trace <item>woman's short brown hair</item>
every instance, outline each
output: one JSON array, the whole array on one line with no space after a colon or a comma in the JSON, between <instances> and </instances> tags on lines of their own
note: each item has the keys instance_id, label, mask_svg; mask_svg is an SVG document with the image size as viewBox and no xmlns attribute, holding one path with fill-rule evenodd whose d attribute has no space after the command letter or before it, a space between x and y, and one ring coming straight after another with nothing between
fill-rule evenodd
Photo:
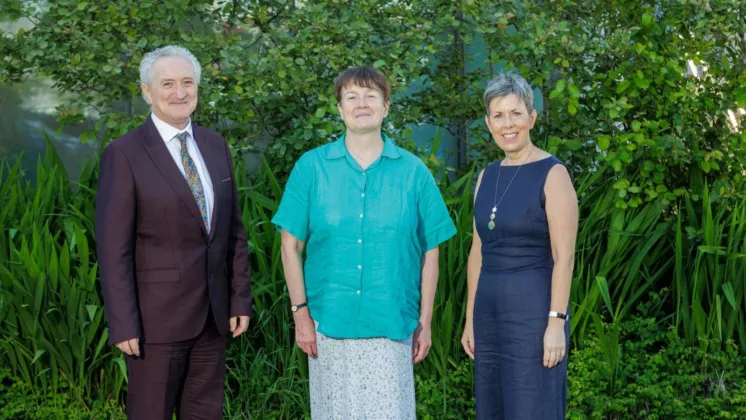
<instances>
[{"instance_id":1,"label":"woman's short brown hair","mask_svg":"<svg viewBox=\"0 0 746 420\"><path fill-rule=\"evenodd\" d=\"M354 67L346 70L339 76L335 82L334 88L335 96L338 102L341 102L342 90L351 85L356 85L362 87L376 89L380 90L383 94L385 103L390 103L391 97L391 89L384 74L378 70L372 67Z\"/></svg>"}]
</instances>

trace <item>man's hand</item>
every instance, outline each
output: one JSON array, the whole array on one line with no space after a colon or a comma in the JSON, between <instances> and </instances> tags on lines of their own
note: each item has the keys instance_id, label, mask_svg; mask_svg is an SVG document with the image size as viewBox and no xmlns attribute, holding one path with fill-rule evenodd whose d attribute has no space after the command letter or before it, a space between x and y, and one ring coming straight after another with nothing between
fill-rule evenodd
<instances>
[{"instance_id":1,"label":"man's hand","mask_svg":"<svg viewBox=\"0 0 746 420\"><path fill-rule=\"evenodd\" d=\"M126 354L130 356L140 356L139 342L139 338L134 338L116 344L116 346Z\"/></svg>"},{"instance_id":2,"label":"man's hand","mask_svg":"<svg viewBox=\"0 0 746 420\"><path fill-rule=\"evenodd\" d=\"M316 334L316 329L315 324L307 308L304 308L294 314L296 343L307 355L315 359L318 357Z\"/></svg>"},{"instance_id":3,"label":"man's hand","mask_svg":"<svg viewBox=\"0 0 746 420\"><path fill-rule=\"evenodd\" d=\"M239 336L245 332L248 328L250 317L248 316L238 316L230 318L230 331L232 332L232 336L235 338Z\"/></svg>"},{"instance_id":4,"label":"man's hand","mask_svg":"<svg viewBox=\"0 0 746 420\"><path fill-rule=\"evenodd\" d=\"M424 360L427 356L432 344L431 335L431 328L429 323L424 323L420 321L417 328L414 333L412 346L413 348L413 363L416 364Z\"/></svg>"}]
</instances>

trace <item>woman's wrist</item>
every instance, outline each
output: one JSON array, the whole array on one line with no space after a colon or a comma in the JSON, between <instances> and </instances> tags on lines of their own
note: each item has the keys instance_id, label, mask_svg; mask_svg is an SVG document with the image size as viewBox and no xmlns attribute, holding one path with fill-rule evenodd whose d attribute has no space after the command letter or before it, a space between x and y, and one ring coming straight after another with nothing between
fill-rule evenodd
<instances>
[{"instance_id":1,"label":"woman's wrist","mask_svg":"<svg viewBox=\"0 0 746 420\"><path fill-rule=\"evenodd\" d=\"M548 325L551 325L564 326L565 322L567 322L563 319L554 317L549 317L549 320Z\"/></svg>"}]
</instances>

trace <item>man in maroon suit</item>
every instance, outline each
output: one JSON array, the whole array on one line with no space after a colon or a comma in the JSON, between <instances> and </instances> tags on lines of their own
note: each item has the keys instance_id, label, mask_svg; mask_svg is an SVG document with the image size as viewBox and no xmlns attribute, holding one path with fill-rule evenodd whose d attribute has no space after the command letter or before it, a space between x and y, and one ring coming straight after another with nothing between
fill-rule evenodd
<instances>
[{"instance_id":1,"label":"man in maroon suit","mask_svg":"<svg viewBox=\"0 0 746 420\"><path fill-rule=\"evenodd\" d=\"M131 419L171 419L175 409L178 418L220 419L222 414L227 336L230 331L235 338L247 329L252 304L248 267L248 251L230 155L226 141L217 133L191 123L190 117L196 107L201 68L195 57L185 48L168 46L146 54L139 66L143 95L152 108L152 114L142 125L108 145L101 159L96 211L96 235L103 293L110 334L109 341L125 352L128 371L127 415Z\"/></svg>"}]
</instances>

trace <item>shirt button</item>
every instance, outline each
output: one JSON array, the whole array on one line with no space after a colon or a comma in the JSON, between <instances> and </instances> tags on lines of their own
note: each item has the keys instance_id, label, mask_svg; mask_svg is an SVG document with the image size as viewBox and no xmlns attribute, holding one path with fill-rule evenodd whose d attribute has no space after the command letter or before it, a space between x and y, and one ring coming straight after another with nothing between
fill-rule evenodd
<instances>
[{"instance_id":1,"label":"shirt button","mask_svg":"<svg viewBox=\"0 0 746 420\"><path fill-rule=\"evenodd\" d=\"M363 214L362 213L358 216L361 218L363 218Z\"/></svg>"},{"instance_id":2,"label":"shirt button","mask_svg":"<svg viewBox=\"0 0 746 420\"><path fill-rule=\"evenodd\" d=\"M362 269L362 266L360 265L357 266L358 269Z\"/></svg>"},{"instance_id":3,"label":"shirt button","mask_svg":"<svg viewBox=\"0 0 746 420\"><path fill-rule=\"evenodd\" d=\"M358 239L358 243L362 243L362 239Z\"/></svg>"},{"instance_id":4,"label":"shirt button","mask_svg":"<svg viewBox=\"0 0 746 420\"><path fill-rule=\"evenodd\" d=\"M365 176L366 176L366 172L362 172L362 175Z\"/></svg>"},{"instance_id":5,"label":"shirt button","mask_svg":"<svg viewBox=\"0 0 746 420\"><path fill-rule=\"evenodd\" d=\"M361 293L361 291L359 290L357 290L356 294L360 295Z\"/></svg>"}]
</instances>

